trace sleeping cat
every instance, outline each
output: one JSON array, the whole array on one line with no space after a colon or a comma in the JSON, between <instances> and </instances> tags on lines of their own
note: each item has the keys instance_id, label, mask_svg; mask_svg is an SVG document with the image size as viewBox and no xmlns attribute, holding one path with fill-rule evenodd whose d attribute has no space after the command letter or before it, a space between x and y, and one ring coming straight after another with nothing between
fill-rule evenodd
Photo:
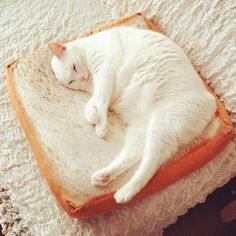
<instances>
[{"instance_id":1,"label":"sleeping cat","mask_svg":"<svg viewBox=\"0 0 236 236\"><path fill-rule=\"evenodd\" d=\"M85 108L85 116L88 122L95 125L96 134L100 137L105 137L108 128L107 113L109 107L120 114L124 122L128 124L123 148L110 164L92 175L92 184L99 186L105 186L110 182L140 161L138 169L129 181L117 191L114 196L117 203L124 203L133 198L149 181L160 167L164 163L175 153L180 145L187 144L202 132L212 119L216 110L216 103L214 98L206 89L198 74L194 70L189 60L182 50L171 40L162 34L147 30L128 27L117 27L83 38L64 44L49 43L49 49L56 55L52 58L51 65L56 77L60 83L71 89L91 91L92 95Z\"/></svg>"}]
</instances>

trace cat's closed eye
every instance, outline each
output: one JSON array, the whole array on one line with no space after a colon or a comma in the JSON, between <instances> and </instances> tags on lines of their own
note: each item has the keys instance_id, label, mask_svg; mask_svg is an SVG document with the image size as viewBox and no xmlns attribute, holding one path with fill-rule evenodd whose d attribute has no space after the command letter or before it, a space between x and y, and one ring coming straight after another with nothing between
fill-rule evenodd
<instances>
[{"instance_id":1,"label":"cat's closed eye","mask_svg":"<svg viewBox=\"0 0 236 236\"><path fill-rule=\"evenodd\" d=\"M75 65L73 63L73 68L76 73L77 71Z\"/></svg>"},{"instance_id":2,"label":"cat's closed eye","mask_svg":"<svg viewBox=\"0 0 236 236\"><path fill-rule=\"evenodd\" d=\"M69 83L69 85L75 81L76 80L71 80Z\"/></svg>"}]
</instances>

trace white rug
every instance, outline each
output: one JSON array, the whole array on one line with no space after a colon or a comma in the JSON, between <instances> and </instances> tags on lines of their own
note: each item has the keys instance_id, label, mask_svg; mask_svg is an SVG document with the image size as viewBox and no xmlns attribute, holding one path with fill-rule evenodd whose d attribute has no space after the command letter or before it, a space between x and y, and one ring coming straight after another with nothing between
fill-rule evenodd
<instances>
[{"instance_id":1,"label":"white rug","mask_svg":"<svg viewBox=\"0 0 236 236\"><path fill-rule=\"evenodd\" d=\"M0 185L8 190L0 191L9 194L11 203L18 208L19 214L14 215L17 227L10 228L9 233L24 234L25 229L19 226L24 224L32 235L150 235L160 235L163 228L174 222L177 216L185 213L187 209L204 200L206 196L216 188L227 182L229 178L236 174L236 139L215 159L204 167L173 185L160 192L131 205L102 217L87 221L78 221L67 216L55 200L39 170L29 145L12 109L7 93L4 75L5 73L4 65L19 57L29 53L42 46L52 39L59 41L63 41L110 20L137 11L144 11L149 16L154 17L163 30L182 47L189 56L198 71L206 77L231 113L232 118L236 123L236 69L235 65L236 57L236 47L235 43L236 33L235 21L236 9L235 1L228 1L224 3L219 0L206 1L200 0L193 3L187 0L173 1L168 0L136 1L122 0L124 1L108 0L103 1L106 11L103 11L103 6L95 0L45 1L47 0L36 1L2 0L0 4L1 13L0 18L0 46L1 50L0 59L0 162ZM0 223L7 225L7 215L0 210ZM19 216L23 218L21 223L17 224Z\"/></svg>"}]
</instances>

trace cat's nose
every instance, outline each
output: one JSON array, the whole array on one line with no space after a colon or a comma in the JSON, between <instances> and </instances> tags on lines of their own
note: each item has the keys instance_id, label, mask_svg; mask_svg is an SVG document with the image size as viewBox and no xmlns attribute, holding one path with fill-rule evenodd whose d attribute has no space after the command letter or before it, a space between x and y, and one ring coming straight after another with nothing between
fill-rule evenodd
<instances>
[{"instance_id":1,"label":"cat's nose","mask_svg":"<svg viewBox=\"0 0 236 236\"><path fill-rule=\"evenodd\" d=\"M87 81L87 78L84 76L83 75L81 80L82 82Z\"/></svg>"}]
</instances>

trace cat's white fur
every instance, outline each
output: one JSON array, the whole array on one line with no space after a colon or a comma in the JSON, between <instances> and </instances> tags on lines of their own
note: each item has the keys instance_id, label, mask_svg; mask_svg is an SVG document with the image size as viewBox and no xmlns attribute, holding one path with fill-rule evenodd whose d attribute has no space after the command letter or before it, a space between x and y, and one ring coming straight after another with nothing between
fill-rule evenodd
<instances>
[{"instance_id":1,"label":"cat's white fur","mask_svg":"<svg viewBox=\"0 0 236 236\"><path fill-rule=\"evenodd\" d=\"M111 108L120 114L123 119L128 125L126 132L124 147L114 159L114 161L103 169L99 170L92 175L92 183L97 186L105 186L110 182L140 161L138 169L129 181L114 194L115 200L119 203L127 202L137 194L148 182L163 163L170 159L180 145L188 143L201 133L214 116L216 109L216 103L214 98L207 90L185 54L172 40L157 32L129 27L121 27L108 30L64 44L65 48L60 50L59 55L51 48L56 55L52 59L52 68L57 78L61 83L69 88L86 90L91 92L92 94L85 108L85 118L92 124L96 124L95 129L98 136L102 137L106 135L108 125L107 116L108 108ZM91 74L91 78L87 75Z\"/></svg>"}]
</instances>

